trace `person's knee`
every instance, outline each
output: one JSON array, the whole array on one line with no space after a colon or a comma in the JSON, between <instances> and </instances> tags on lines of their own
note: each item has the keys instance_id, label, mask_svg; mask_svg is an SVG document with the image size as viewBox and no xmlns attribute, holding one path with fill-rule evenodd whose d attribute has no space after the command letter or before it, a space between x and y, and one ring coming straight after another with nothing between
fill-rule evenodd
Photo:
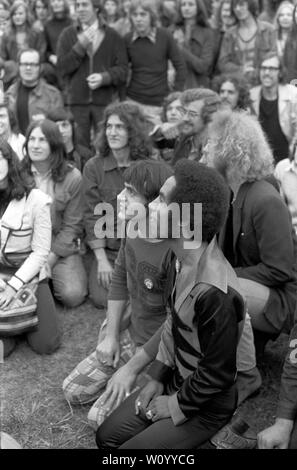
<instances>
[{"instance_id":1,"label":"person's knee","mask_svg":"<svg viewBox=\"0 0 297 470\"><path fill-rule=\"evenodd\" d=\"M96 288L93 283L89 283L89 295L90 299L96 308L107 308L107 303L108 291L102 286L97 283Z\"/></svg>"},{"instance_id":2,"label":"person's knee","mask_svg":"<svg viewBox=\"0 0 297 470\"><path fill-rule=\"evenodd\" d=\"M112 433L109 425L105 423L104 423L100 426L99 426L96 432L96 443L98 448L101 449L116 448L117 446L115 442L112 438Z\"/></svg>"},{"instance_id":3,"label":"person's knee","mask_svg":"<svg viewBox=\"0 0 297 470\"><path fill-rule=\"evenodd\" d=\"M71 285L71 281L64 284L63 288L58 288L54 284L54 296L64 305L69 308L73 308L77 307L82 304L85 300L87 293L85 288L81 285Z\"/></svg>"},{"instance_id":4,"label":"person's knee","mask_svg":"<svg viewBox=\"0 0 297 470\"><path fill-rule=\"evenodd\" d=\"M1 339L0 340L0 364L1 362L1 358L5 358L9 356L12 353L16 346L16 340L13 338L3 338Z\"/></svg>"},{"instance_id":5,"label":"person's knee","mask_svg":"<svg viewBox=\"0 0 297 470\"><path fill-rule=\"evenodd\" d=\"M39 337L36 333L32 333L27 335L27 341L29 345L33 351L40 355L50 355L54 353L54 352L58 350L61 344L61 336L62 335L58 334L51 338L46 339Z\"/></svg>"}]
</instances>

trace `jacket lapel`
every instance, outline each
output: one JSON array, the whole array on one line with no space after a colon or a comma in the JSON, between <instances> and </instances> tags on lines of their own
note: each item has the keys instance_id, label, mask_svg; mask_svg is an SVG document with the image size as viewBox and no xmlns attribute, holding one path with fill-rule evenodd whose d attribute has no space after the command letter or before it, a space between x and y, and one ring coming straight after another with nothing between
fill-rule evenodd
<instances>
[{"instance_id":1,"label":"jacket lapel","mask_svg":"<svg viewBox=\"0 0 297 470\"><path fill-rule=\"evenodd\" d=\"M238 192L237 196L233 204L233 250L235 258L235 263L237 262L236 257L236 246L241 227L242 219L242 209L246 195L250 187L250 183L244 183L240 188Z\"/></svg>"}]
</instances>

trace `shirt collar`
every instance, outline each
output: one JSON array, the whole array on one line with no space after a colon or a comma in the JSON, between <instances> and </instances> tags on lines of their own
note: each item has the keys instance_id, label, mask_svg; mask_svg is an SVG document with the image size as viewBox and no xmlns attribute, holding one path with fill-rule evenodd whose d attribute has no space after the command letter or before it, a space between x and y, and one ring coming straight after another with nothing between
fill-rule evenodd
<instances>
[{"instance_id":1,"label":"shirt collar","mask_svg":"<svg viewBox=\"0 0 297 470\"><path fill-rule=\"evenodd\" d=\"M153 28L151 28L149 32L144 36L139 35L136 30L133 32L132 41L133 42L137 40L138 38L142 38L145 37L149 39L152 43L156 43L156 38L157 30L154 26Z\"/></svg>"},{"instance_id":2,"label":"shirt collar","mask_svg":"<svg viewBox=\"0 0 297 470\"><path fill-rule=\"evenodd\" d=\"M297 166L294 161L294 160L290 161L289 163L284 170L284 172L295 172L293 173L297 174Z\"/></svg>"},{"instance_id":3,"label":"shirt collar","mask_svg":"<svg viewBox=\"0 0 297 470\"><path fill-rule=\"evenodd\" d=\"M107 156L102 159L103 161L103 165L104 171L111 171L118 168L118 164L117 161L110 151L110 153Z\"/></svg>"},{"instance_id":4,"label":"shirt collar","mask_svg":"<svg viewBox=\"0 0 297 470\"><path fill-rule=\"evenodd\" d=\"M52 172L52 171L50 168L46 173L42 174L37 170L33 163L31 165L31 171L33 175L37 175L38 176L43 178L41 179L45 179L51 176Z\"/></svg>"}]
</instances>

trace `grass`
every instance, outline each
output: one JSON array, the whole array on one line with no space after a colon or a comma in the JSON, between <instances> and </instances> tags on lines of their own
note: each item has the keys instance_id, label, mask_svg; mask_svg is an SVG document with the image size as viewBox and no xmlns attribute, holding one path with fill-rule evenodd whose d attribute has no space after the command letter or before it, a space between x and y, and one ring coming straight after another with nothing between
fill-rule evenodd
<instances>
[{"instance_id":1,"label":"grass","mask_svg":"<svg viewBox=\"0 0 297 470\"><path fill-rule=\"evenodd\" d=\"M95 308L88 302L76 309L64 309L58 306L63 338L62 347L51 356L39 356L30 349L25 341L21 341L15 350L0 367L0 389L2 430L12 435L26 449L67 449L82 448L89 449L96 448L93 431L88 426L86 418L89 406L72 407L65 401L61 388L63 380L75 366L81 360L95 349L100 325L104 317L104 311ZM260 394L244 403L241 408L242 414L256 432L273 423L277 400L281 371L288 339L287 335L282 335L277 341L268 345L263 361L259 367L264 381Z\"/></svg>"}]
</instances>

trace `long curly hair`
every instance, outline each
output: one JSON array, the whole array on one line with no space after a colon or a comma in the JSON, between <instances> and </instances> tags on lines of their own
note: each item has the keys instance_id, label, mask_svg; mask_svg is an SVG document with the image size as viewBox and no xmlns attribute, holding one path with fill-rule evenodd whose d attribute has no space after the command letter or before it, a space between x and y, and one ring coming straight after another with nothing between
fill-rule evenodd
<instances>
[{"instance_id":1,"label":"long curly hair","mask_svg":"<svg viewBox=\"0 0 297 470\"><path fill-rule=\"evenodd\" d=\"M22 167L18 157L11 147L7 142L0 142L0 152L5 160L8 162L8 176L7 174L8 182L7 189L2 194L2 198L6 200L6 201L10 201L14 199L18 200L22 199L25 195L29 194L31 190L35 187L35 183L33 178L30 174L26 169Z\"/></svg>"},{"instance_id":2,"label":"long curly hair","mask_svg":"<svg viewBox=\"0 0 297 470\"><path fill-rule=\"evenodd\" d=\"M241 184L245 182L250 182L262 179L272 174L274 169L272 152L270 148L260 124L254 116L250 116L244 112L219 111L214 117L212 122L209 127L209 139L204 160L208 165L216 168L224 177L229 184Z\"/></svg>"},{"instance_id":3,"label":"long curly hair","mask_svg":"<svg viewBox=\"0 0 297 470\"><path fill-rule=\"evenodd\" d=\"M197 10L196 21L196 25L203 27L209 27L208 13L207 10L206 6L203 0L195 0L196 2ZM179 0L178 3L178 19L176 24L179 26L183 26L184 24L184 20L182 16L181 9L181 0Z\"/></svg>"},{"instance_id":4,"label":"long curly hair","mask_svg":"<svg viewBox=\"0 0 297 470\"><path fill-rule=\"evenodd\" d=\"M212 87L219 95L222 85L227 82L231 82L235 87L239 94L237 108L246 110L250 108L251 104L250 91L250 87L247 81L244 76L240 73L227 73L221 75L214 78L212 83Z\"/></svg>"},{"instance_id":5,"label":"long curly hair","mask_svg":"<svg viewBox=\"0 0 297 470\"><path fill-rule=\"evenodd\" d=\"M106 135L106 125L110 116L115 115L125 124L128 134L128 144L130 151L130 160L138 160L148 158L150 158L152 151L152 145L148 133L148 123L141 109L138 105L128 101L124 101L126 102L114 103L108 106L105 110L102 122L100 126L101 130L95 142L96 149L101 157L107 157L111 152Z\"/></svg>"},{"instance_id":6,"label":"long curly hair","mask_svg":"<svg viewBox=\"0 0 297 470\"><path fill-rule=\"evenodd\" d=\"M74 167L67 162L67 157L62 136L56 123L48 119L43 119L45 120L32 122L28 127L26 134L26 140L24 146L25 156L22 162L23 167L32 175L31 166L32 162L29 155L28 146L29 141L32 131L37 128L40 128L48 143L50 148L50 157L52 178L54 182L60 182L64 180L68 172L72 170Z\"/></svg>"}]
</instances>

